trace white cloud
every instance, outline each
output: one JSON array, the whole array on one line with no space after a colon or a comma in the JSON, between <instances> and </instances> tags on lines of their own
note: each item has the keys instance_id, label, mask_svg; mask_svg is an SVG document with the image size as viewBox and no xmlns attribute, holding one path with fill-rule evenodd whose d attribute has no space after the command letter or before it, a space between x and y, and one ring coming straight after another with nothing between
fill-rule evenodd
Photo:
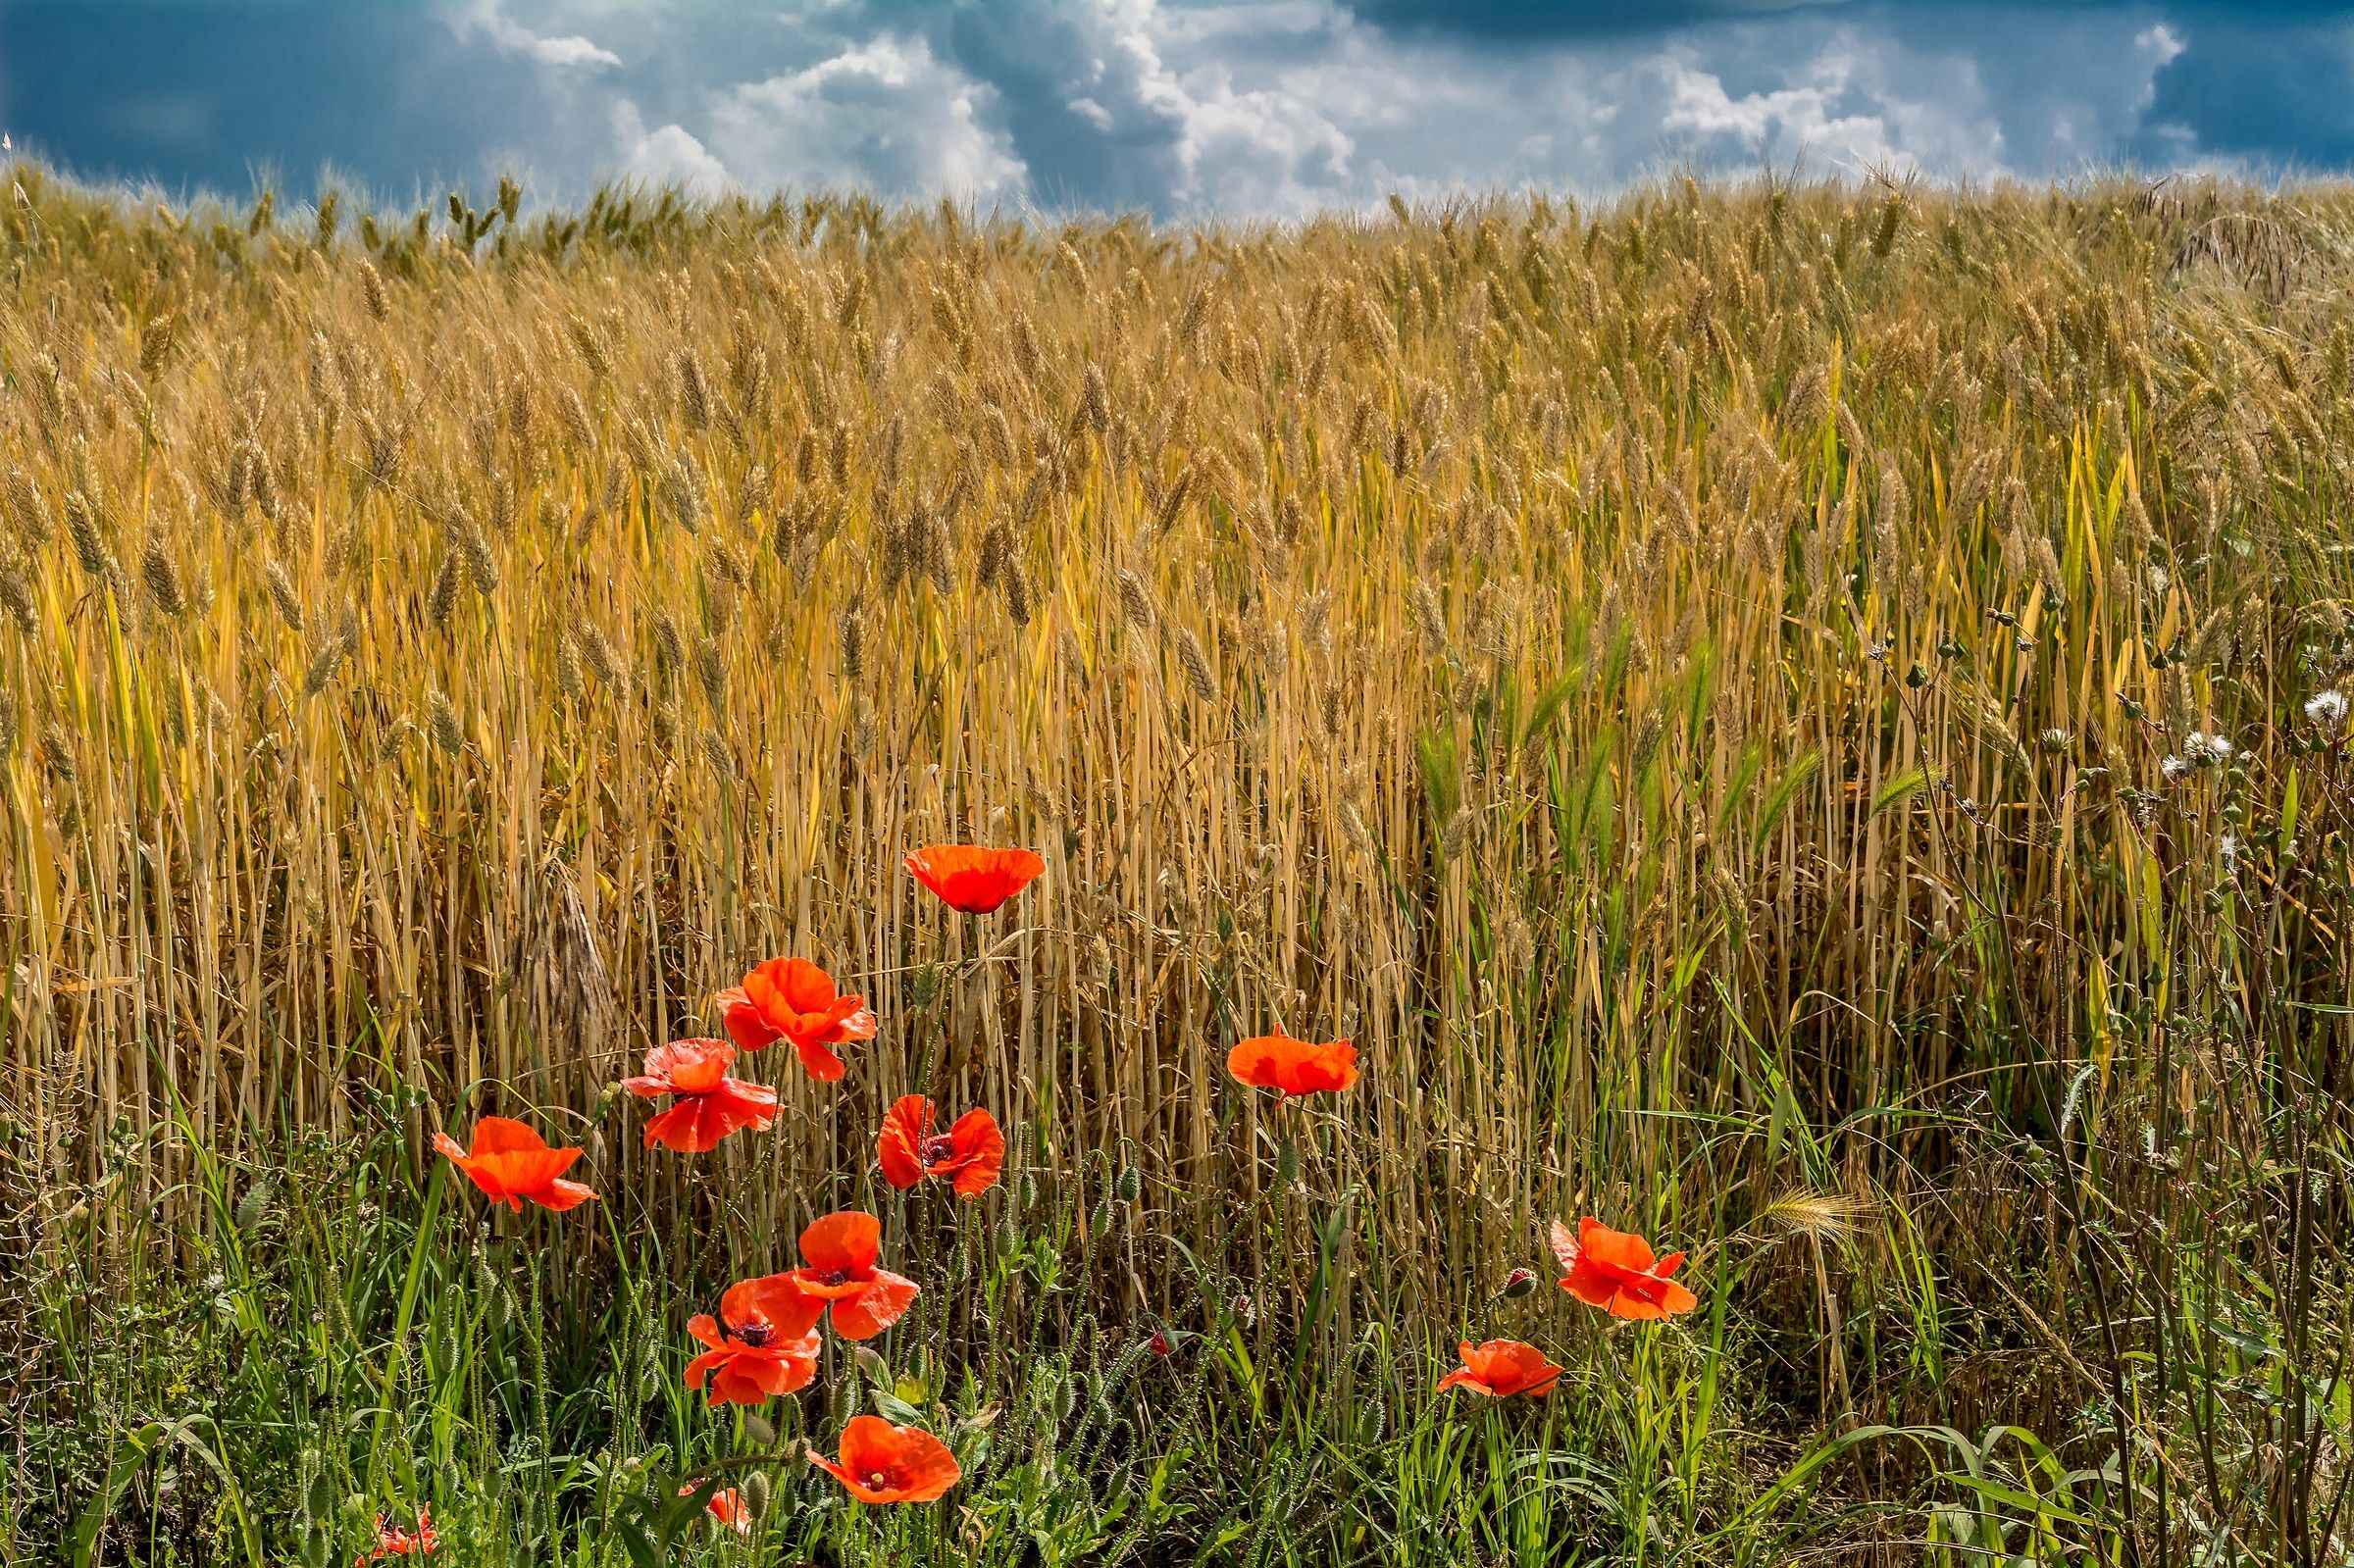
<instances>
[{"instance_id":1,"label":"white cloud","mask_svg":"<svg viewBox=\"0 0 2354 1568\"><path fill-rule=\"evenodd\" d=\"M636 104L625 99L616 106L615 117L616 141L625 149L619 170L624 176L650 185L675 185L699 195L710 196L726 193L738 185L722 162L711 154L696 137L675 123L647 131Z\"/></svg>"},{"instance_id":2,"label":"white cloud","mask_svg":"<svg viewBox=\"0 0 2354 1568\"><path fill-rule=\"evenodd\" d=\"M990 120L994 90L934 56L926 39L883 33L803 70L724 88L704 105L705 139L741 181L748 185L835 186L858 183L912 197L946 192L985 199L1018 190L1026 170Z\"/></svg>"},{"instance_id":3,"label":"white cloud","mask_svg":"<svg viewBox=\"0 0 2354 1568\"><path fill-rule=\"evenodd\" d=\"M542 36L504 14L498 0L477 0L452 18L452 24L462 38L479 31L502 53L527 57L560 69L593 69L622 67L621 57L577 34Z\"/></svg>"}]
</instances>

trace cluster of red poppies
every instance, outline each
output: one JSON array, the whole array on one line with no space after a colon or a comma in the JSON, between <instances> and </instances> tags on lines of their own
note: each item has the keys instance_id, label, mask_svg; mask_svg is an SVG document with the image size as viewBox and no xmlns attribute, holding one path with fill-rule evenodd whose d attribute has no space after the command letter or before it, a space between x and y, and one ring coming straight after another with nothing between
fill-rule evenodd
<instances>
[{"instance_id":1,"label":"cluster of red poppies","mask_svg":"<svg viewBox=\"0 0 2354 1568\"><path fill-rule=\"evenodd\" d=\"M870 1213L844 1210L816 1220L799 1234L799 1267L733 1284L723 1295L718 1316L696 1315L687 1330L705 1348L687 1365L686 1383L712 1403L760 1404L807 1387L816 1374L822 1321L843 1340L867 1340L900 1320L919 1292L916 1283L880 1267L881 1223ZM801 957L764 961L715 1000L728 1038L681 1038L647 1052L642 1073L622 1082L633 1095L671 1101L646 1126L644 1143L700 1154L741 1130L764 1131L777 1113L776 1089L729 1075L740 1056L788 1041L811 1078L835 1083L847 1071L835 1046L875 1037L880 1024L862 995L841 993L826 970ZM947 1179L960 1198L974 1199L999 1180L1006 1144L994 1115L974 1108L940 1131L933 1101L912 1093L894 1102L877 1137L877 1163L887 1182L903 1190L929 1178ZM1641 1237L1610 1230L1589 1216L1574 1238L1557 1221L1552 1241L1567 1274L1561 1286L1581 1300L1632 1321L1690 1311L1697 1298L1671 1279L1683 1254L1657 1258ZM864 1503L937 1500L960 1478L948 1447L929 1432L861 1414L847 1422L836 1459L811 1449L808 1456ZM435 1144L489 1197L519 1211L526 1200L561 1213L597 1194L564 1176L583 1150L551 1147L520 1121L486 1116L468 1149L437 1133ZM1041 858L1027 850L939 844L906 856L907 870L950 907L979 916L997 910L1044 871ZM1349 1090L1360 1077L1352 1041L1307 1042L1278 1032L1235 1044L1227 1068L1238 1082L1287 1098ZM1461 1346L1464 1365L1438 1384L1499 1397L1549 1393L1563 1370L1522 1340L1498 1340ZM749 1526L738 1493L725 1490L709 1508L724 1524ZM386 1536L381 1554L421 1548Z\"/></svg>"},{"instance_id":2,"label":"cluster of red poppies","mask_svg":"<svg viewBox=\"0 0 2354 1568\"><path fill-rule=\"evenodd\" d=\"M806 1387L816 1373L822 1320L844 1341L869 1340L898 1321L919 1293L915 1283L880 1267L881 1222L869 1212L844 1211L817 1219L799 1235L800 1267L734 1284L721 1297L719 1316L696 1315L687 1330L704 1348L686 1368L687 1387L703 1391L709 1404L759 1404ZM880 1023L861 995L841 993L825 969L802 957L764 961L715 1000L727 1038L686 1037L654 1048L622 1087L640 1097L670 1101L646 1125L644 1144L701 1154L740 1131L768 1129L779 1106L776 1088L730 1075L740 1057L787 1041L812 1079L835 1083L847 1073L837 1046L875 1037ZM886 1181L904 1190L930 1178L947 1180L960 1198L974 1199L999 1181L1006 1143L992 1113L974 1108L940 1131L933 1101L912 1093L894 1102L877 1137L877 1162ZM597 1196L588 1187L565 1177L584 1150L551 1147L529 1125L487 1116L477 1124L470 1148L439 1133L434 1142L488 1198L519 1211L527 1201L561 1213ZM937 1500L959 1479L959 1469L947 1446L929 1432L861 1415L847 1422L836 1459L811 1450L809 1457L864 1503ZM907 871L950 907L977 916L998 910L1045 870L1031 850L960 845L934 845L907 855ZM380 1522L380 1555L433 1549L425 1527L398 1540ZM731 1490L714 1494L709 1509L724 1525L748 1525L741 1498Z\"/></svg>"}]
</instances>

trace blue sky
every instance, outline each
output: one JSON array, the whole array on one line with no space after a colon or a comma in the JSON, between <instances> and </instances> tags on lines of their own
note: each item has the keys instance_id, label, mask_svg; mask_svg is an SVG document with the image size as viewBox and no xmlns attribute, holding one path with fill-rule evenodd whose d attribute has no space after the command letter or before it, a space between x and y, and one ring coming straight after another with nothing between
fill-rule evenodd
<instances>
[{"instance_id":1,"label":"blue sky","mask_svg":"<svg viewBox=\"0 0 2354 1568\"><path fill-rule=\"evenodd\" d=\"M83 176L244 194L259 171L300 196L327 171L387 202L520 173L537 198L566 199L619 174L717 189L859 185L896 197L958 196L1012 207L1273 216L1470 187L1604 191L1664 168L1918 171L1934 177L2065 176L2113 167L2321 172L2354 170L2354 6L2202 0L1594 0L1547 5L1520 0L0 0L0 130Z\"/></svg>"}]
</instances>

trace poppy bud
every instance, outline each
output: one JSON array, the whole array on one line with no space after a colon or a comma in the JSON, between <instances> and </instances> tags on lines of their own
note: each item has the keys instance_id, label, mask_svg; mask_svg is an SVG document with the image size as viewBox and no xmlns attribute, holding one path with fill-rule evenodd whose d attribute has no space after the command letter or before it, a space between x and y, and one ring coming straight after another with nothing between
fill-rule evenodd
<instances>
[{"instance_id":1,"label":"poppy bud","mask_svg":"<svg viewBox=\"0 0 2354 1568\"><path fill-rule=\"evenodd\" d=\"M1537 1278L1535 1272L1527 1267L1517 1267L1509 1274L1500 1293L1507 1298L1518 1298L1528 1294L1536 1288Z\"/></svg>"},{"instance_id":2,"label":"poppy bud","mask_svg":"<svg viewBox=\"0 0 2354 1568\"><path fill-rule=\"evenodd\" d=\"M1109 1200L1099 1201L1091 1216L1090 1225L1091 1232L1097 1239L1106 1236L1111 1227L1112 1217L1112 1209Z\"/></svg>"},{"instance_id":3,"label":"poppy bud","mask_svg":"<svg viewBox=\"0 0 2354 1568\"><path fill-rule=\"evenodd\" d=\"M759 1446L772 1446L776 1441L775 1427L765 1418L755 1414L745 1414L742 1418L744 1435Z\"/></svg>"},{"instance_id":4,"label":"poppy bud","mask_svg":"<svg viewBox=\"0 0 2354 1568\"><path fill-rule=\"evenodd\" d=\"M1147 1342L1147 1349L1156 1357L1165 1359L1173 1353L1174 1345L1165 1332L1154 1332Z\"/></svg>"},{"instance_id":5,"label":"poppy bud","mask_svg":"<svg viewBox=\"0 0 2354 1568\"><path fill-rule=\"evenodd\" d=\"M1036 1206L1039 1200L1038 1183L1034 1174L1025 1171L1022 1179L1020 1190L1021 1204L1026 1209Z\"/></svg>"},{"instance_id":6,"label":"poppy bud","mask_svg":"<svg viewBox=\"0 0 2354 1568\"><path fill-rule=\"evenodd\" d=\"M1287 1139L1281 1146L1278 1153L1277 1168L1279 1185L1288 1186L1298 1181L1300 1166L1299 1152L1295 1143Z\"/></svg>"},{"instance_id":7,"label":"poppy bud","mask_svg":"<svg viewBox=\"0 0 2354 1568\"><path fill-rule=\"evenodd\" d=\"M771 1497L771 1484L766 1472L755 1471L746 1477L739 1489L748 1517L756 1521L765 1517Z\"/></svg>"},{"instance_id":8,"label":"poppy bud","mask_svg":"<svg viewBox=\"0 0 2354 1568\"><path fill-rule=\"evenodd\" d=\"M600 1092L589 1118L592 1123L601 1123L614 1105L626 1092L620 1081L613 1081L606 1084Z\"/></svg>"},{"instance_id":9,"label":"poppy bud","mask_svg":"<svg viewBox=\"0 0 2354 1568\"><path fill-rule=\"evenodd\" d=\"M328 1475L322 1469L313 1478L306 1492L305 1510L312 1520L327 1520L333 1517L334 1509L334 1498ZM305 1450L304 1460L306 1464L317 1464L318 1458L315 1450Z\"/></svg>"},{"instance_id":10,"label":"poppy bud","mask_svg":"<svg viewBox=\"0 0 2354 1568\"><path fill-rule=\"evenodd\" d=\"M1234 1316L1245 1326L1254 1323L1254 1306L1251 1296L1246 1292L1237 1294L1233 1299L1231 1307Z\"/></svg>"},{"instance_id":11,"label":"poppy bud","mask_svg":"<svg viewBox=\"0 0 2354 1568\"><path fill-rule=\"evenodd\" d=\"M1118 1178L1117 1194L1122 1202L1134 1202L1141 1196L1141 1174L1134 1166L1123 1168Z\"/></svg>"}]
</instances>

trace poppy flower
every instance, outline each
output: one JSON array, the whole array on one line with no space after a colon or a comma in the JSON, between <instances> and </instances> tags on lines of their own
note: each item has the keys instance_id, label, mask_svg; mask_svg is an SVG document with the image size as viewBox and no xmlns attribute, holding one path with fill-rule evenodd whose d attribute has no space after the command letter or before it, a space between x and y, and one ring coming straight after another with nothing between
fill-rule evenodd
<instances>
[{"instance_id":1,"label":"poppy flower","mask_svg":"<svg viewBox=\"0 0 2354 1568\"><path fill-rule=\"evenodd\" d=\"M430 1518L430 1509L420 1507L415 1531L403 1529L393 1524L389 1513L378 1513L376 1520L378 1543L375 1551L359 1555L354 1560L354 1568L391 1556L432 1554L437 1547L438 1542Z\"/></svg>"},{"instance_id":2,"label":"poppy flower","mask_svg":"<svg viewBox=\"0 0 2354 1568\"><path fill-rule=\"evenodd\" d=\"M806 1387L814 1375L819 1343L814 1328L825 1306L796 1288L785 1274L735 1283L722 1296L719 1321L700 1313L689 1322L689 1334L708 1348L687 1365L684 1381L690 1390L707 1389L706 1403L756 1405Z\"/></svg>"},{"instance_id":3,"label":"poppy flower","mask_svg":"<svg viewBox=\"0 0 2354 1568\"><path fill-rule=\"evenodd\" d=\"M942 1496L960 1479L961 1469L946 1443L930 1433L914 1426L895 1426L874 1415L852 1416L843 1432L838 1462L810 1449L810 1461L835 1476L856 1499L869 1503L929 1502Z\"/></svg>"},{"instance_id":4,"label":"poppy flower","mask_svg":"<svg viewBox=\"0 0 2354 1568\"><path fill-rule=\"evenodd\" d=\"M1641 1236L1610 1230L1593 1216L1584 1217L1574 1239L1564 1224L1555 1220L1550 1229L1552 1247L1568 1273L1560 1284L1578 1299L1625 1320L1644 1321L1685 1313L1699 1304L1693 1292L1669 1278L1685 1259L1682 1251L1656 1258L1649 1243Z\"/></svg>"},{"instance_id":5,"label":"poppy flower","mask_svg":"<svg viewBox=\"0 0 2354 1568\"><path fill-rule=\"evenodd\" d=\"M1044 872L1045 862L1031 850L1016 848L991 848L969 844L934 844L905 855L904 866L921 883L951 907L970 914L987 915L1004 904Z\"/></svg>"},{"instance_id":6,"label":"poppy flower","mask_svg":"<svg viewBox=\"0 0 2354 1568\"><path fill-rule=\"evenodd\" d=\"M559 1179L582 1155L582 1148L551 1148L532 1127L506 1117L484 1117L475 1128L471 1151L443 1133L435 1133L435 1147L462 1170L485 1194L520 1213L524 1199L561 1213L598 1196L585 1184Z\"/></svg>"},{"instance_id":7,"label":"poppy flower","mask_svg":"<svg viewBox=\"0 0 2354 1568\"><path fill-rule=\"evenodd\" d=\"M799 1249L805 1265L785 1276L803 1292L830 1304L832 1328L843 1339L861 1341L883 1332L902 1317L920 1290L914 1282L878 1268L880 1223L873 1214L845 1210L816 1220L800 1234Z\"/></svg>"},{"instance_id":8,"label":"poppy flower","mask_svg":"<svg viewBox=\"0 0 2354 1568\"><path fill-rule=\"evenodd\" d=\"M742 985L717 994L723 1024L734 1042L746 1051L757 1051L783 1038L793 1045L808 1073L822 1082L835 1082L845 1076L845 1065L828 1046L875 1037L880 1024L861 995L840 995L827 972L805 958L769 959L746 975Z\"/></svg>"},{"instance_id":9,"label":"poppy flower","mask_svg":"<svg viewBox=\"0 0 2354 1568\"><path fill-rule=\"evenodd\" d=\"M678 1096L675 1103L648 1122L644 1140L647 1148L659 1143L681 1152L705 1152L739 1129L766 1130L774 1118L778 1096L773 1088L726 1076L737 1055L736 1047L722 1039L692 1038L670 1042L646 1053L643 1075L624 1079L623 1087L640 1097Z\"/></svg>"},{"instance_id":10,"label":"poppy flower","mask_svg":"<svg viewBox=\"0 0 2354 1568\"><path fill-rule=\"evenodd\" d=\"M1280 1033L1242 1040L1230 1052L1227 1065L1234 1079L1250 1087L1273 1088L1282 1096L1345 1090L1355 1086L1358 1077L1356 1046L1348 1040L1320 1043L1298 1040Z\"/></svg>"},{"instance_id":11,"label":"poppy flower","mask_svg":"<svg viewBox=\"0 0 2354 1568\"><path fill-rule=\"evenodd\" d=\"M1550 1363L1540 1349L1523 1341L1494 1339L1476 1345L1465 1340L1458 1347L1464 1365L1444 1377L1437 1386L1439 1391L1461 1386L1479 1394L1500 1398L1517 1395L1541 1396L1551 1392L1564 1369Z\"/></svg>"},{"instance_id":12,"label":"poppy flower","mask_svg":"<svg viewBox=\"0 0 2354 1568\"><path fill-rule=\"evenodd\" d=\"M749 1535L754 1527L749 1510L737 1489L730 1488L716 1491L706 1502L706 1511L722 1526L731 1527L740 1535ZM689 1496L702 1482L691 1482L679 1489L678 1496Z\"/></svg>"},{"instance_id":13,"label":"poppy flower","mask_svg":"<svg viewBox=\"0 0 2354 1568\"><path fill-rule=\"evenodd\" d=\"M953 1122L945 1134L935 1134L935 1108L928 1096L910 1095L898 1099L886 1115L878 1142L879 1163L886 1178L896 1189L910 1189L927 1177L951 1177L954 1191L964 1199L976 1198L998 1181L1005 1152L1005 1141L994 1117L985 1109L972 1109Z\"/></svg>"}]
</instances>

